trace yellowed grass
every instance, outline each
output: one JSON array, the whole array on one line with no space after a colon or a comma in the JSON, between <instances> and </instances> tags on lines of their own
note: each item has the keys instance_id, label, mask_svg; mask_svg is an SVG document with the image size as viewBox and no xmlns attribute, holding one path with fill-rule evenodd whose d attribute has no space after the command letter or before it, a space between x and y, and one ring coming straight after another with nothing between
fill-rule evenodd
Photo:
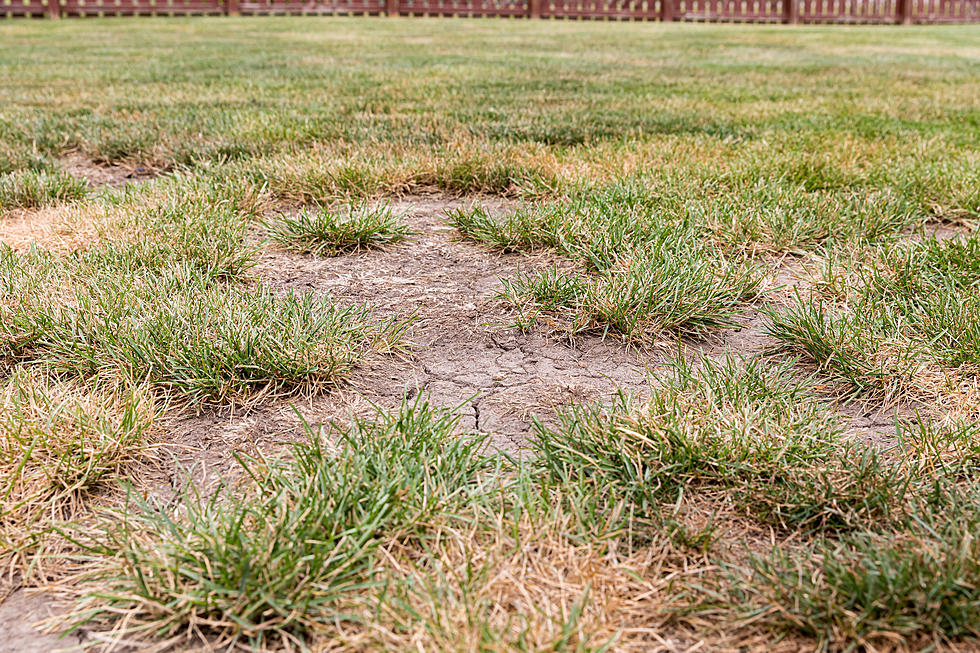
<instances>
[{"instance_id":1,"label":"yellowed grass","mask_svg":"<svg viewBox=\"0 0 980 653\"><path fill-rule=\"evenodd\" d=\"M62 204L43 208L11 211L0 219L0 241L19 252L25 252L36 246L60 255L66 255L83 250L97 237L99 224L104 218L100 211L84 206Z\"/></svg>"},{"instance_id":2,"label":"yellowed grass","mask_svg":"<svg viewBox=\"0 0 980 653\"><path fill-rule=\"evenodd\" d=\"M76 519L88 510L88 502L117 478L124 469L148 455L147 438L157 412L154 398L144 389L97 388L74 381L65 381L39 370L17 370L0 390L0 504L0 567L10 587L15 576L51 577L50 570L58 567L58 562L46 559L66 544L51 532L55 527Z\"/></svg>"}]
</instances>

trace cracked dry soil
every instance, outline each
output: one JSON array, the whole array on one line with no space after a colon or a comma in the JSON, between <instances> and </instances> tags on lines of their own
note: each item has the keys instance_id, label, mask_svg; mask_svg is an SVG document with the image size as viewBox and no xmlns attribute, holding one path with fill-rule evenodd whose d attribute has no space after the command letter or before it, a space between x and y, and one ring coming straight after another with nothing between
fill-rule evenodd
<instances>
[{"instance_id":1,"label":"cracked dry soil","mask_svg":"<svg viewBox=\"0 0 980 653\"><path fill-rule=\"evenodd\" d=\"M423 392L434 406L458 410L461 428L487 433L496 449L519 451L532 431L532 419L550 420L556 407L574 401L589 401L608 397L619 389L639 393L647 391L647 373L662 360L658 353L625 347L613 340L589 336L562 343L541 333L523 333L507 326L513 320L507 307L494 299L503 279L550 264L548 257L495 253L482 246L460 240L457 230L445 223L445 210L470 205L460 201L417 199L393 205L415 233L403 242L380 249L327 258L266 248L255 272L256 280L284 292L314 293L334 301L371 305L376 318L415 316L404 337L411 345L407 355L370 355L341 388L309 400L295 399L271 403L237 416L211 411L170 420L167 440L176 442L188 453L197 448L199 465L219 473L231 462L230 451L243 446L264 447L288 437L299 426L292 405L312 424L344 419L351 414L370 414L374 406L391 409ZM508 206L499 202L483 202L491 210L504 211Z\"/></svg>"},{"instance_id":2,"label":"cracked dry soil","mask_svg":"<svg viewBox=\"0 0 980 653\"><path fill-rule=\"evenodd\" d=\"M377 317L416 316L405 337L414 346L405 357L372 357L351 380L353 390L386 409L419 392L428 394L435 405L448 408L460 406L461 427L489 434L500 449L519 449L530 432L532 415L546 419L556 406L574 400L590 400L610 395L617 387L638 392L647 386L646 371L655 361L653 356L622 347L614 341L588 337L565 343L534 333L524 334L505 325L514 320L504 305L493 298L501 288L500 278L511 278L520 270L533 270L552 262L546 257L495 253L481 246L461 241L455 229L444 222L445 210L465 206L456 202L418 200L393 207L402 212L415 235L398 245L344 257L326 259L269 251L260 263L259 274L275 287L311 292L339 301L371 304ZM331 396L313 405L330 413ZM507 207L498 203L487 207L501 212Z\"/></svg>"},{"instance_id":3,"label":"cracked dry soil","mask_svg":"<svg viewBox=\"0 0 980 653\"><path fill-rule=\"evenodd\" d=\"M531 434L533 418L549 423L560 405L606 399L619 390L642 395L648 391L649 374L666 372L665 360L676 344L663 349L627 347L615 339L588 335L560 341L544 333L545 329L524 333L507 325L514 320L507 305L495 299L503 278L513 278L520 270L533 271L557 261L548 255L502 254L465 240L445 221L446 210L471 206L472 202L434 198L417 198L392 205L415 233L408 239L392 246L336 257L317 257L266 247L255 271L256 283L265 283L283 292L313 293L335 301L369 304L377 318L416 316L404 338L414 344L406 355L370 355L341 387L308 400L298 398L268 403L238 415L219 410L175 416L166 420L164 442L172 446L182 468L194 467L194 479L216 478L234 467L232 452L241 448L265 450L300 437L297 411L311 424L346 421L350 414L369 415L377 407L391 409L423 392L435 406L459 411L461 428L487 433L494 448L519 453ZM741 318L743 328L724 331L706 341L681 343L686 356L700 353L712 357L759 354L773 342L765 333L759 307L747 307ZM867 403L836 407L852 436L884 444L894 433L893 418ZM801 281L791 268L783 265L774 279L787 297ZM500 215L514 206L501 201L482 201L483 206ZM167 484L177 485L172 475Z\"/></svg>"}]
</instances>

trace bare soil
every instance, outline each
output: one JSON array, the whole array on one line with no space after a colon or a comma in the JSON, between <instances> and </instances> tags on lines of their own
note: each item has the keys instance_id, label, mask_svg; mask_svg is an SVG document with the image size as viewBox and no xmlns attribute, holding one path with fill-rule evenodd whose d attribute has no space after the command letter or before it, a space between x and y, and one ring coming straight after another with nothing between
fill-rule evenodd
<instances>
[{"instance_id":1,"label":"bare soil","mask_svg":"<svg viewBox=\"0 0 980 653\"><path fill-rule=\"evenodd\" d=\"M86 180L91 187L101 187L105 186L116 187L153 178L158 175L158 171L141 166L115 165L100 165L82 153L76 151L66 154L61 160L61 164L65 171L75 177Z\"/></svg>"},{"instance_id":2,"label":"bare soil","mask_svg":"<svg viewBox=\"0 0 980 653\"><path fill-rule=\"evenodd\" d=\"M30 593L19 589L0 603L0 627L4 633L0 640L0 653L34 653L49 652L76 647L81 643L81 639L73 634L63 637L53 634L44 634L37 624L55 615L56 611L48 595Z\"/></svg>"},{"instance_id":3,"label":"bare soil","mask_svg":"<svg viewBox=\"0 0 980 653\"><path fill-rule=\"evenodd\" d=\"M556 408L570 403L606 400L619 390L643 396L649 389L649 376L668 372L664 361L677 350L672 342L641 349L610 338L583 335L572 340L552 338L545 327L526 333L508 326L513 320L509 307L494 298L505 278L551 265L556 260L546 255L503 254L461 239L457 231L445 221L446 210L473 205L473 201L435 198L415 198L394 204L415 235L393 246L336 257L305 255L267 246L252 280L285 292L313 293L335 301L369 304L377 317L416 317L405 338L413 344L408 355L373 355L363 362L344 386L314 398L270 402L244 412L214 409L172 416L165 424L165 452L172 460L154 481L158 494L176 493L189 478L199 485L225 477L236 468L232 452L239 450L273 451L280 445L302 438L300 417L314 426L346 422L351 414L370 415L376 408L391 409L423 392L434 406L458 410L461 428L487 434L493 447L519 455L533 433L533 421L553 422ZM741 328L721 331L710 339L681 343L685 355L750 356L762 353L776 342L764 332L762 306L749 308L740 316ZM865 402L845 402L836 407L849 435L887 449L895 446L894 410ZM777 304L788 302L796 289L806 287L805 274L796 261L773 261L776 271L771 283L779 288L768 297ZM484 207L501 214L514 208L514 203L483 199Z\"/></svg>"},{"instance_id":4,"label":"bare soil","mask_svg":"<svg viewBox=\"0 0 980 653\"><path fill-rule=\"evenodd\" d=\"M352 414L369 415L377 408L391 409L423 392L434 406L458 410L461 428L487 434L494 448L519 453L532 433L532 419L553 420L555 408L563 404L607 398L619 389L642 394L648 389L647 376L664 358L657 350L644 351L592 336L562 342L538 332L524 333L507 326L513 320L506 305L494 299L503 279L549 264L548 257L495 253L484 247L460 240L455 229L445 223L445 210L465 205L455 200L417 199L396 204L415 234L402 243L380 249L327 258L292 253L271 246L264 250L253 283L264 283L282 292L313 293L335 301L368 304L377 318L416 316L405 337L411 345L407 355L371 354L343 387L313 398L278 401L239 413L214 409L169 420L165 440L174 444L185 467L194 466L194 479L219 476L233 466L232 452L237 449L267 449L301 436L301 424L297 412L312 425L345 420ZM496 201L483 204L502 212L508 205Z\"/></svg>"}]
</instances>

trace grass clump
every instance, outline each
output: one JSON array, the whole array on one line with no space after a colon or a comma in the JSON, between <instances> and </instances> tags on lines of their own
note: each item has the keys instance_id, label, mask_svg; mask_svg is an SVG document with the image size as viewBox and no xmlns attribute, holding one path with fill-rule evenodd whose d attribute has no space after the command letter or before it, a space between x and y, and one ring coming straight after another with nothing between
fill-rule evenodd
<instances>
[{"instance_id":1,"label":"grass clump","mask_svg":"<svg viewBox=\"0 0 980 653\"><path fill-rule=\"evenodd\" d=\"M682 211L686 220L705 229L706 235L714 239L727 251L743 251L747 253L800 254L826 247L853 242L873 242L892 239L903 230L923 221L924 217L894 192L815 191L787 183L785 179L767 179L747 188L740 187L700 198L691 198L684 203Z\"/></svg>"},{"instance_id":2,"label":"grass clump","mask_svg":"<svg viewBox=\"0 0 980 653\"><path fill-rule=\"evenodd\" d=\"M875 647L889 645L900 639L922 649L980 636L980 549L976 538L978 498L975 486L939 510L921 507L912 526L898 533L865 532L849 535L837 541L821 540L799 551L777 550L770 555L754 557L751 562L752 574L749 579L736 581L734 600L759 607L768 622L813 637L827 647L850 646Z\"/></svg>"},{"instance_id":3,"label":"grass clump","mask_svg":"<svg viewBox=\"0 0 980 653\"><path fill-rule=\"evenodd\" d=\"M707 254L702 247L687 248L667 246L660 249L633 255L618 265L595 274L565 273L554 268L532 275L518 275L514 280L503 280L504 288L499 296L514 305L518 312L517 325L526 328L534 324L541 314L558 316L568 333L599 332L604 335L619 334L628 340L643 341L664 332L703 335L712 329L736 326L735 318L746 301L758 295L762 280L758 271Z\"/></svg>"},{"instance_id":4,"label":"grass clump","mask_svg":"<svg viewBox=\"0 0 980 653\"><path fill-rule=\"evenodd\" d=\"M141 270L164 270L178 263L191 267L201 276L215 280L241 279L255 263L259 245L248 242L251 224L261 210L263 199L260 192L249 186L236 186L206 178L201 179L173 176L146 187L128 187L119 194L102 198L101 204L88 208L89 212L99 213L97 236L84 253L81 263L96 270L112 270L115 275L133 274Z\"/></svg>"},{"instance_id":5,"label":"grass clump","mask_svg":"<svg viewBox=\"0 0 980 653\"><path fill-rule=\"evenodd\" d=\"M42 169L38 170L20 170L0 175L0 212L16 208L31 209L59 202L67 202L84 198L88 192L87 183L64 172Z\"/></svg>"},{"instance_id":6,"label":"grass clump","mask_svg":"<svg viewBox=\"0 0 980 653\"><path fill-rule=\"evenodd\" d=\"M297 392L313 393L338 382L370 349L389 350L396 346L406 323L394 320L374 324L366 307L342 306L308 295L278 295L263 286L254 289L212 284L186 265L160 273L145 272L126 277L107 274L79 277L61 275L51 270L55 263L39 255L24 258L9 254L0 279L18 290L8 305L2 307L4 320L0 328L0 355L26 362L42 362L48 368L80 377L115 381L131 379L146 381L188 402L249 402L265 396ZM51 275L50 283L37 283L38 276Z\"/></svg>"},{"instance_id":7,"label":"grass clump","mask_svg":"<svg viewBox=\"0 0 980 653\"><path fill-rule=\"evenodd\" d=\"M107 520L86 546L91 553L105 556L106 567L91 579L93 596L77 613L82 620L123 615L120 634L129 638L156 636L187 642L203 631L218 635L219 646L242 641L257 649L280 642L303 646L311 634L341 622L357 623L371 612L370 597L379 587L378 566L384 546L424 536L427 524L492 491L498 461L484 452L485 437L456 434L458 419L418 398L393 413L355 421L350 428L336 432L334 441L307 426L305 442L294 445L290 456L272 461L241 456L242 482L222 488L208 498L191 493L176 511L139 502Z\"/></svg>"},{"instance_id":8,"label":"grass clump","mask_svg":"<svg viewBox=\"0 0 980 653\"><path fill-rule=\"evenodd\" d=\"M618 512L626 526L632 521L639 532L659 522L667 506L694 492L709 497L727 496L742 513L788 532L822 532L845 531L897 518L905 489L901 477L888 469L873 451L841 441L839 424L785 368L768 368L757 360L744 361L744 368L732 359L717 363L704 359L699 372L679 361L675 376L654 386L648 404L641 406L621 395L611 407L579 406L560 413L557 427L537 426L533 446L539 456L533 463L550 482L559 484L567 496L575 496L585 524Z\"/></svg>"},{"instance_id":9,"label":"grass clump","mask_svg":"<svg viewBox=\"0 0 980 653\"><path fill-rule=\"evenodd\" d=\"M526 329L535 323L540 314L557 316L566 331L572 334L588 331L619 334L630 340L643 340L665 331L701 335L715 328L730 327L745 302L759 295L764 277L759 267L740 257L728 257L705 242L695 230L678 223L660 221L645 198L626 191L618 190L572 206L553 205L540 209L523 208L500 222L481 208L450 213L450 220L465 234L506 251L555 250L585 269L576 272L555 268L505 281L501 296L518 308L517 325Z\"/></svg>"},{"instance_id":10,"label":"grass clump","mask_svg":"<svg viewBox=\"0 0 980 653\"><path fill-rule=\"evenodd\" d=\"M85 510L84 503L98 487L105 488L124 467L142 458L157 410L152 397L145 389L130 389L106 387L92 388L73 381L62 380L45 373L18 369L4 384L0 392L0 545L0 561L24 571L24 563L40 550L52 528L74 519Z\"/></svg>"},{"instance_id":11,"label":"grass clump","mask_svg":"<svg viewBox=\"0 0 980 653\"><path fill-rule=\"evenodd\" d=\"M918 400L962 418L969 415L976 398L972 381L980 368L980 274L975 258L980 242L977 234L965 238L942 241L932 238L919 242L888 244L850 257L829 258L811 293L798 295L790 308L771 314L767 331L778 340L780 350L804 356L826 373L850 385L856 391L867 395Z\"/></svg>"},{"instance_id":12,"label":"grass clump","mask_svg":"<svg viewBox=\"0 0 980 653\"><path fill-rule=\"evenodd\" d=\"M410 233L408 227L400 222L400 217L394 213L389 205L374 207L363 205L349 208L345 215L326 207L320 207L315 210L303 210L294 216L282 215L275 221L268 224L272 239L288 249L320 256L334 256L344 253L379 247L401 241Z\"/></svg>"}]
</instances>

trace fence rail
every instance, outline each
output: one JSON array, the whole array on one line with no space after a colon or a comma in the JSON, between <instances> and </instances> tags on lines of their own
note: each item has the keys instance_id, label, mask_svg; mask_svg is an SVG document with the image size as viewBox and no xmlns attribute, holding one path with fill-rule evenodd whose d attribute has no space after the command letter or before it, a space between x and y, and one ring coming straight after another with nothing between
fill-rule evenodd
<instances>
[{"instance_id":1,"label":"fence rail","mask_svg":"<svg viewBox=\"0 0 980 653\"><path fill-rule=\"evenodd\" d=\"M63 17L161 15L295 15L494 16L538 18L726 22L811 23L980 23L980 0L0 0L0 17Z\"/></svg>"}]
</instances>

